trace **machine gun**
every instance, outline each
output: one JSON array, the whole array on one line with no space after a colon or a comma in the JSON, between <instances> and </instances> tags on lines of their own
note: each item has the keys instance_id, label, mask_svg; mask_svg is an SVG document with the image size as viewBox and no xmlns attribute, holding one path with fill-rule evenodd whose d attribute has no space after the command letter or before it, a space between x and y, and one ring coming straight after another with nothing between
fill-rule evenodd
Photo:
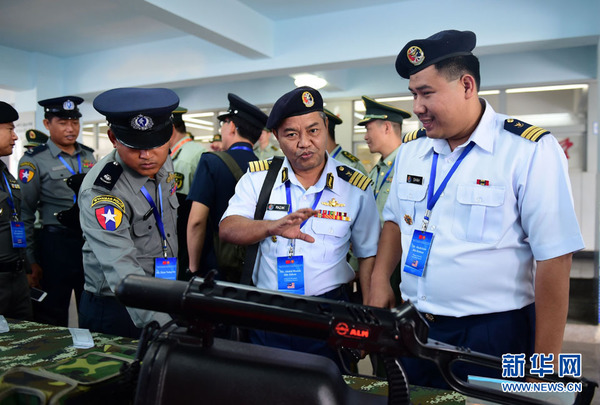
<instances>
[{"instance_id":1,"label":"machine gun","mask_svg":"<svg viewBox=\"0 0 600 405\"><path fill-rule=\"evenodd\" d=\"M325 340L333 347L356 349L380 354L389 361L399 356L415 356L434 362L449 385L462 394L503 404L545 404L540 400L516 395L473 385L456 377L452 371L451 365L459 360L502 370L502 359L428 339L428 323L409 301L392 310L330 300L276 292L243 285L198 278L186 282L155 279L142 276L130 275L119 284L116 293L123 305L170 313L186 330L176 334L176 340L185 341L187 336L201 337L199 344L205 349L204 353L220 339L213 339L212 332L215 325L222 323L244 327ZM400 364L395 361L401 373L388 373L389 391L388 403L409 403L406 383ZM577 403L591 401L595 384L586 380L568 377L559 377L555 374L541 378L530 373L530 368L526 366L526 376L546 381L563 382L580 382L589 399L579 397ZM237 353L260 351L263 356L276 356L276 352L264 354L263 350L279 350L255 346L239 349ZM382 403L374 399L360 398L356 403ZM355 403L345 396L342 403ZM244 403L253 403L246 395ZM328 358L321 359L334 365ZM236 341L227 344L242 344Z\"/></svg>"}]
</instances>

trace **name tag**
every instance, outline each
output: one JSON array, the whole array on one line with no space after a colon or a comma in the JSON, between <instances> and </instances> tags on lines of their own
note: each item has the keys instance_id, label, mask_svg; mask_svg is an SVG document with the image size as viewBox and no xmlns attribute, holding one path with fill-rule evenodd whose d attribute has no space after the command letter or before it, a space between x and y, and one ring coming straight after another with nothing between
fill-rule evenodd
<instances>
[{"instance_id":1,"label":"name tag","mask_svg":"<svg viewBox=\"0 0 600 405\"><path fill-rule=\"evenodd\" d=\"M431 247L433 237L433 233L416 230L415 229L411 242L404 269L405 272L421 277L423 276L427 260Z\"/></svg>"},{"instance_id":2,"label":"name tag","mask_svg":"<svg viewBox=\"0 0 600 405\"><path fill-rule=\"evenodd\" d=\"M303 295L305 294L304 275L303 256L286 256L277 258L278 286L279 291Z\"/></svg>"},{"instance_id":3,"label":"name tag","mask_svg":"<svg viewBox=\"0 0 600 405\"><path fill-rule=\"evenodd\" d=\"M267 206L267 210L270 211L283 211L287 212L289 209L289 204L268 204Z\"/></svg>"},{"instance_id":4,"label":"name tag","mask_svg":"<svg viewBox=\"0 0 600 405\"><path fill-rule=\"evenodd\" d=\"M24 248L27 246L26 242L25 229L24 222L18 221L12 221L10 222L12 241L14 248Z\"/></svg>"},{"instance_id":5,"label":"name tag","mask_svg":"<svg viewBox=\"0 0 600 405\"><path fill-rule=\"evenodd\" d=\"M158 278L172 280L176 280L177 262L177 258L171 257L166 258L155 258L155 278Z\"/></svg>"}]
</instances>

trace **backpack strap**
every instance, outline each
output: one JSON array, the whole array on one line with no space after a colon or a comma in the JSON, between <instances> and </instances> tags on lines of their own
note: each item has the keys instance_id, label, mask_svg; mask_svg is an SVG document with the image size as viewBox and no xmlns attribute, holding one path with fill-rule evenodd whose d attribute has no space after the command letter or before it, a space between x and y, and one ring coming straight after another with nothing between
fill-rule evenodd
<instances>
[{"instance_id":1,"label":"backpack strap","mask_svg":"<svg viewBox=\"0 0 600 405\"><path fill-rule=\"evenodd\" d=\"M215 152L209 151L204 153L209 153L214 155L218 157L224 162L231 172L235 179L236 183L242 177L243 173L241 169L237 163L229 154L224 151Z\"/></svg>"},{"instance_id":2,"label":"backpack strap","mask_svg":"<svg viewBox=\"0 0 600 405\"><path fill-rule=\"evenodd\" d=\"M278 156L274 156L271 162L264 182L260 192L254 216L254 220L263 220L269 197L277 177L279 171L283 163L283 157ZM252 285L252 276L260 242L259 242L247 247L245 260L240 283L246 285Z\"/></svg>"}]
</instances>

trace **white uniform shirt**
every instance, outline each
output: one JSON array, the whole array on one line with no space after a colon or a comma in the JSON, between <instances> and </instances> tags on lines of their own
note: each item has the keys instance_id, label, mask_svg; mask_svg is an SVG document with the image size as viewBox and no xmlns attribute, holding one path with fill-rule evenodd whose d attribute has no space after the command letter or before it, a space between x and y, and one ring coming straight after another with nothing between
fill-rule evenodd
<instances>
[{"instance_id":1,"label":"white uniform shirt","mask_svg":"<svg viewBox=\"0 0 600 405\"><path fill-rule=\"evenodd\" d=\"M311 208L318 193L323 190L320 200L315 209L345 213L350 221L310 217L301 230L315 238L314 244L296 239L294 254L304 256L304 272L305 294L313 296L325 293L354 279L355 273L346 261L346 256L351 242L354 254L360 258L372 257L376 254L380 228L377 209L371 186L363 190L338 177L337 166L344 166L334 159L328 158L323 173L316 184L306 190L297 179L286 158L278 175L268 201L272 206L287 204L285 182L281 182L284 169L291 183L290 188L293 212L303 208ZM257 287L274 290L278 290L277 273L277 257L288 255L290 244L289 240L278 235L275 242L272 238L267 238L261 242L253 274L253 282ZM246 172L240 180L223 218L233 215L238 215L248 218L253 218L261 188L265 179L267 171ZM274 220L287 216L288 210L275 210L268 207L264 219ZM328 187L328 175L333 181L332 187Z\"/></svg>"},{"instance_id":2,"label":"white uniform shirt","mask_svg":"<svg viewBox=\"0 0 600 405\"><path fill-rule=\"evenodd\" d=\"M486 101L485 113L470 139L475 145L459 166L432 210L428 230L434 234L431 250L422 278L402 271L401 297L414 303L420 311L441 315L456 316L489 313L518 309L534 302L534 284L535 260L546 260L579 250L584 247L574 210L566 158L556 139L548 133L536 143L503 129L506 116L496 113ZM383 215L385 220L398 223L402 234L402 266L404 266L414 229L421 229L427 202L427 192L434 150L439 154L435 184L435 192L469 141L451 151L446 140L421 138L402 145L396 159L394 180Z\"/></svg>"}]
</instances>

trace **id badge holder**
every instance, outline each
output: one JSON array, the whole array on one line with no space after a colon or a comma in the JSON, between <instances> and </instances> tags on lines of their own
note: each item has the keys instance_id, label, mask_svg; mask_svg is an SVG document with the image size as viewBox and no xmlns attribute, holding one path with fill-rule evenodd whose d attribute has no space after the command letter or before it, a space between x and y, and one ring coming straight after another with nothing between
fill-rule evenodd
<instances>
[{"instance_id":1,"label":"id badge holder","mask_svg":"<svg viewBox=\"0 0 600 405\"><path fill-rule=\"evenodd\" d=\"M172 280L176 280L177 266L177 258L173 257L161 257L159 258L155 258L155 278L158 278Z\"/></svg>"},{"instance_id":2,"label":"id badge holder","mask_svg":"<svg viewBox=\"0 0 600 405\"><path fill-rule=\"evenodd\" d=\"M277 257L277 269L278 289L279 291L303 295L305 294L304 277L304 269L303 256L286 256L282 257Z\"/></svg>"},{"instance_id":3,"label":"id badge holder","mask_svg":"<svg viewBox=\"0 0 600 405\"><path fill-rule=\"evenodd\" d=\"M408 273L412 274L419 277L423 276L427 260L431 247L433 237L433 233L420 230L414 230L414 231L410 246L405 265L403 270Z\"/></svg>"},{"instance_id":4,"label":"id badge holder","mask_svg":"<svg viewBox=\"0 0 600 405\"><path fill-rule=\"evenodd\" d=\"M27 247L24 222L18 221L11 221L10 224L13 248L23 248Z\"/></svg>"}]
</instances>

